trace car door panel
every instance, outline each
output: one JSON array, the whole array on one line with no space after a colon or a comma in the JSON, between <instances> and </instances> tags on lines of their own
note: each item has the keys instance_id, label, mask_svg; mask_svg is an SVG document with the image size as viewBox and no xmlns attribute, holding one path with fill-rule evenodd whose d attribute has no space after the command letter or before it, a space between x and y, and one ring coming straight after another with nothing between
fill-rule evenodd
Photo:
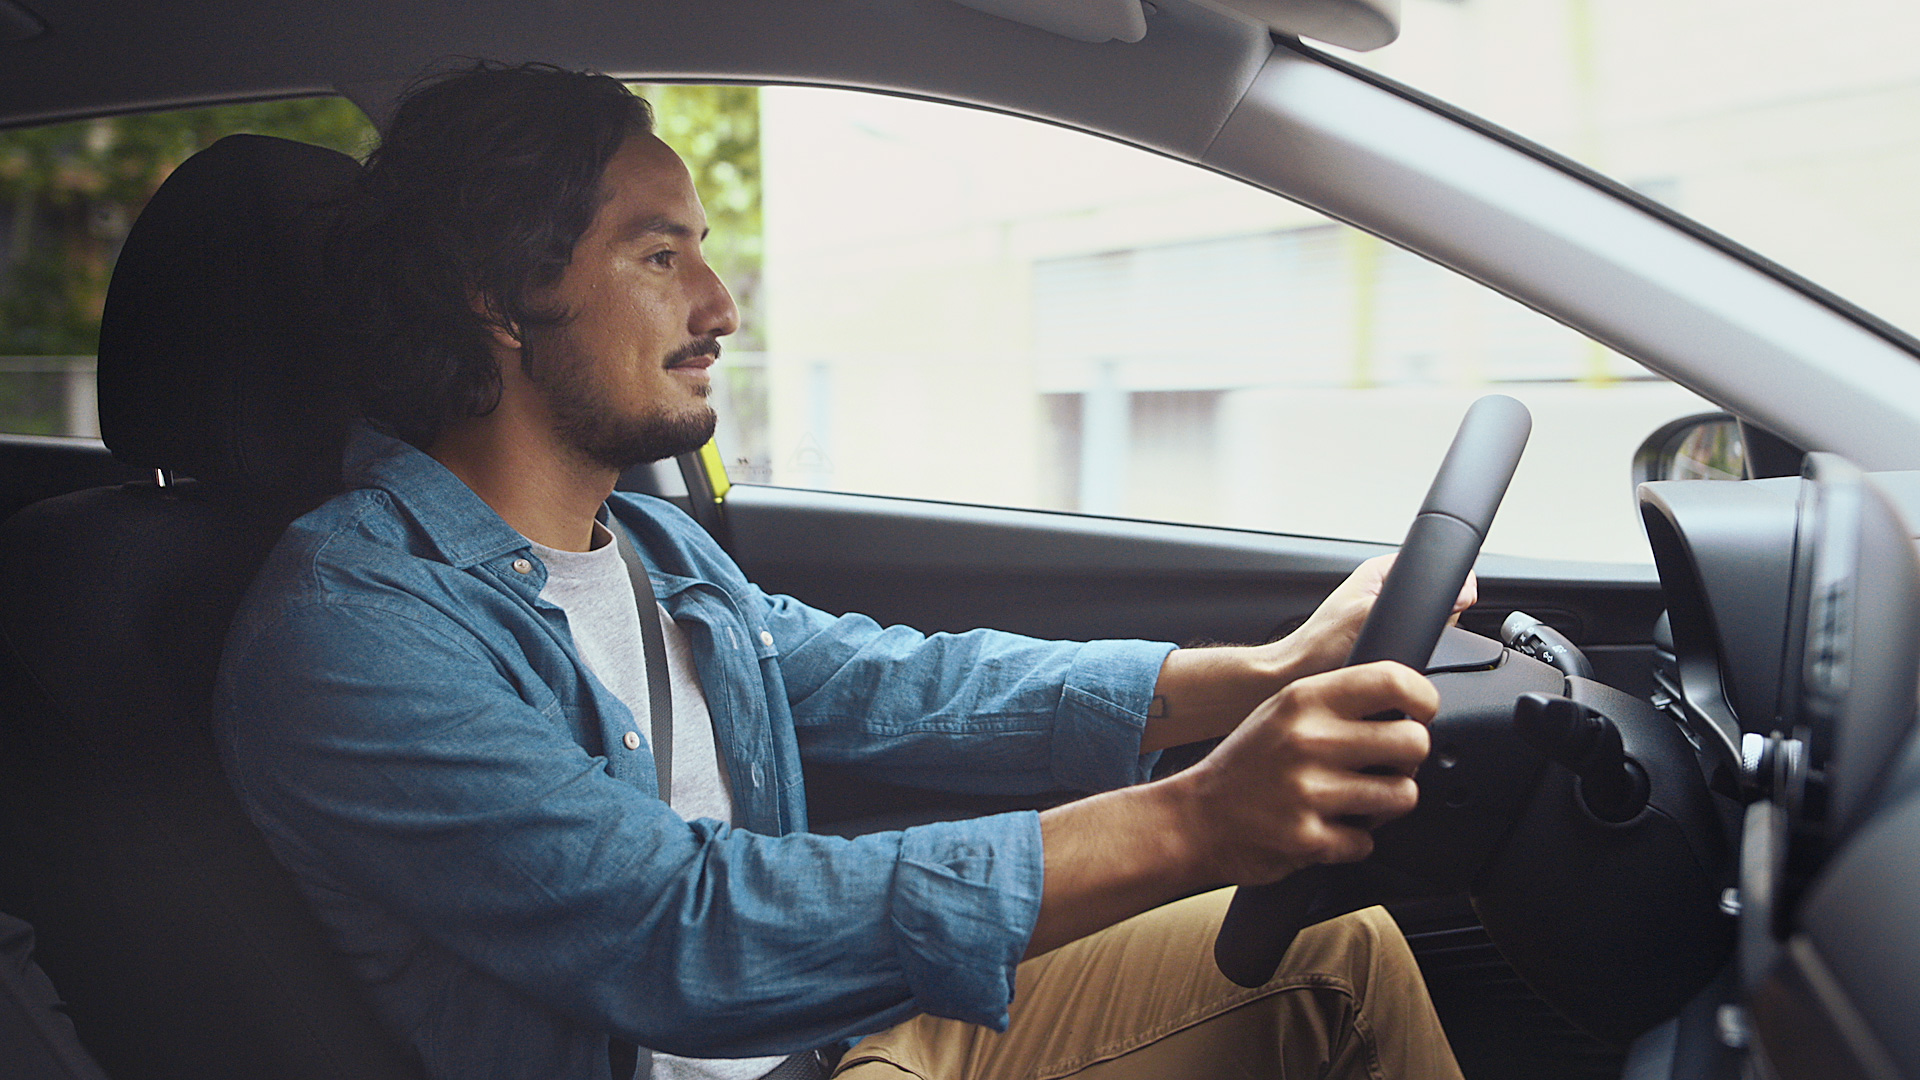
<instances>
[{"instance_id":1,"label":"car door panel","mask_svg":"<svg viewBox=\"0 0 1920 1080\"><path fill-rule=\"evenodd\" d=\"M726 498L735 556L757 584L836 612L854 611L928 631L958 631L985 626L1053 638L1137 637L1181 643L1267 641L1295 627L1363 559L1392 549L1385 545L1220 528L736 484ZM1462 621L1470 629L1493 636L1509 611L1525 610L1568 634L1587 650L1604 677L1632 693L1650 688L1651 628L1663 605L1653 567L1484 555L1479 563L1481 601Z\"/></svg>"}]
</instances>

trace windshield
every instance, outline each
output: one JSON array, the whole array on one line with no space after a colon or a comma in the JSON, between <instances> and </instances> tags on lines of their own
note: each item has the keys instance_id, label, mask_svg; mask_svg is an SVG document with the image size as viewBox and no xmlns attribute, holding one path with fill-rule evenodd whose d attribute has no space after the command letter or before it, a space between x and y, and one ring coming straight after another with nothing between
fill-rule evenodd
<instances>
[{"instance_id":1,"label":"windshield","mask_svg":"<svg viewBox=\"0 0 1920 1080\"><path fill-rule=\"evenodd\" d=\"M1478 114L1635 188L1907 330L1920 331L1920 52L1920 5L1907 0L1831 0L1818 4L1769 0L1405 0L1400 40L1374 53L1338 55Z\"/></svg>"}]
</instances>

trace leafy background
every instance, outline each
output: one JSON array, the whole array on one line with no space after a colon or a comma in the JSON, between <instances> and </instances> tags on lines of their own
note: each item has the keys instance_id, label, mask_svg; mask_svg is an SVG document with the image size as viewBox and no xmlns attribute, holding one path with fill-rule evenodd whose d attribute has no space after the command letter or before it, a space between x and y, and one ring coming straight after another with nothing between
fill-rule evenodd
<instances>
[{"instance_id":1,"label":"leafy background","mask_svg":"<svg viewBox=\"0 0 1920 1080\"><path fill-rule=\"evenodd\" d=\"M64 434L67 424L68 368L86 369L97 349L100 316L113 266L129 227L161 182L185 159L226 135L245 132L297 139L361 156L373 145L374 130L357 108L341 98L302 98L119 116L0 132L0 432ZM735 292L746 326L734 347L754 349L761 273L759 119L758 90L749 86L637 86L655 105L659 135L686 158L706 204L713 232L708 254ZM69 362L34 358L83 358Z\"/></svg>"}]
</instances>

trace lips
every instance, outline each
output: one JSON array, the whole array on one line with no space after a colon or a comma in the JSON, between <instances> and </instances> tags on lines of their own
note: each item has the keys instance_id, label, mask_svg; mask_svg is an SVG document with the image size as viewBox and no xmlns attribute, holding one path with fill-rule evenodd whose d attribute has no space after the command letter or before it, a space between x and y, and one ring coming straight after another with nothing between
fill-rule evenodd
<instances>
[{"instance_id":1,"label":"lips","mask_svg":"<svg viewBox=\"0 0 1920 1080\"><path fill-rule=\"evenodd\" d=\"M664 367L668 369L689 369L706 370L716 363L721 351L720 343L714 337L692 341L676 350L665 359Z\"/></svg>"}]
</instances>

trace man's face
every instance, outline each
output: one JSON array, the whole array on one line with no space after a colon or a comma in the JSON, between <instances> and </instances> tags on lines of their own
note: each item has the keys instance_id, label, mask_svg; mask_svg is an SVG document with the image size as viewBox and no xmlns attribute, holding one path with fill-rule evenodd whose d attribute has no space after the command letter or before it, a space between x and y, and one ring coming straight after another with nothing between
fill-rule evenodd
<instances>
[{"instance_id":1,"label":"man's face","mask_svg":"<svg viewBox=\"0 0 1920 1080\"><path fill-rule=\"evenodd\" d=\"M600 181L603 202L559 283L537 299L570 315L561 326L524 331L520 338L529 379L542 395L558 440L596 465L614 470L696 449L712 436L716 416L706 400L721 337L737 329L738 313L727 290L702 255L707 220L686 167L669 147L650 135L633 134L610 161Z\"/></svg>"}]
</instances>

